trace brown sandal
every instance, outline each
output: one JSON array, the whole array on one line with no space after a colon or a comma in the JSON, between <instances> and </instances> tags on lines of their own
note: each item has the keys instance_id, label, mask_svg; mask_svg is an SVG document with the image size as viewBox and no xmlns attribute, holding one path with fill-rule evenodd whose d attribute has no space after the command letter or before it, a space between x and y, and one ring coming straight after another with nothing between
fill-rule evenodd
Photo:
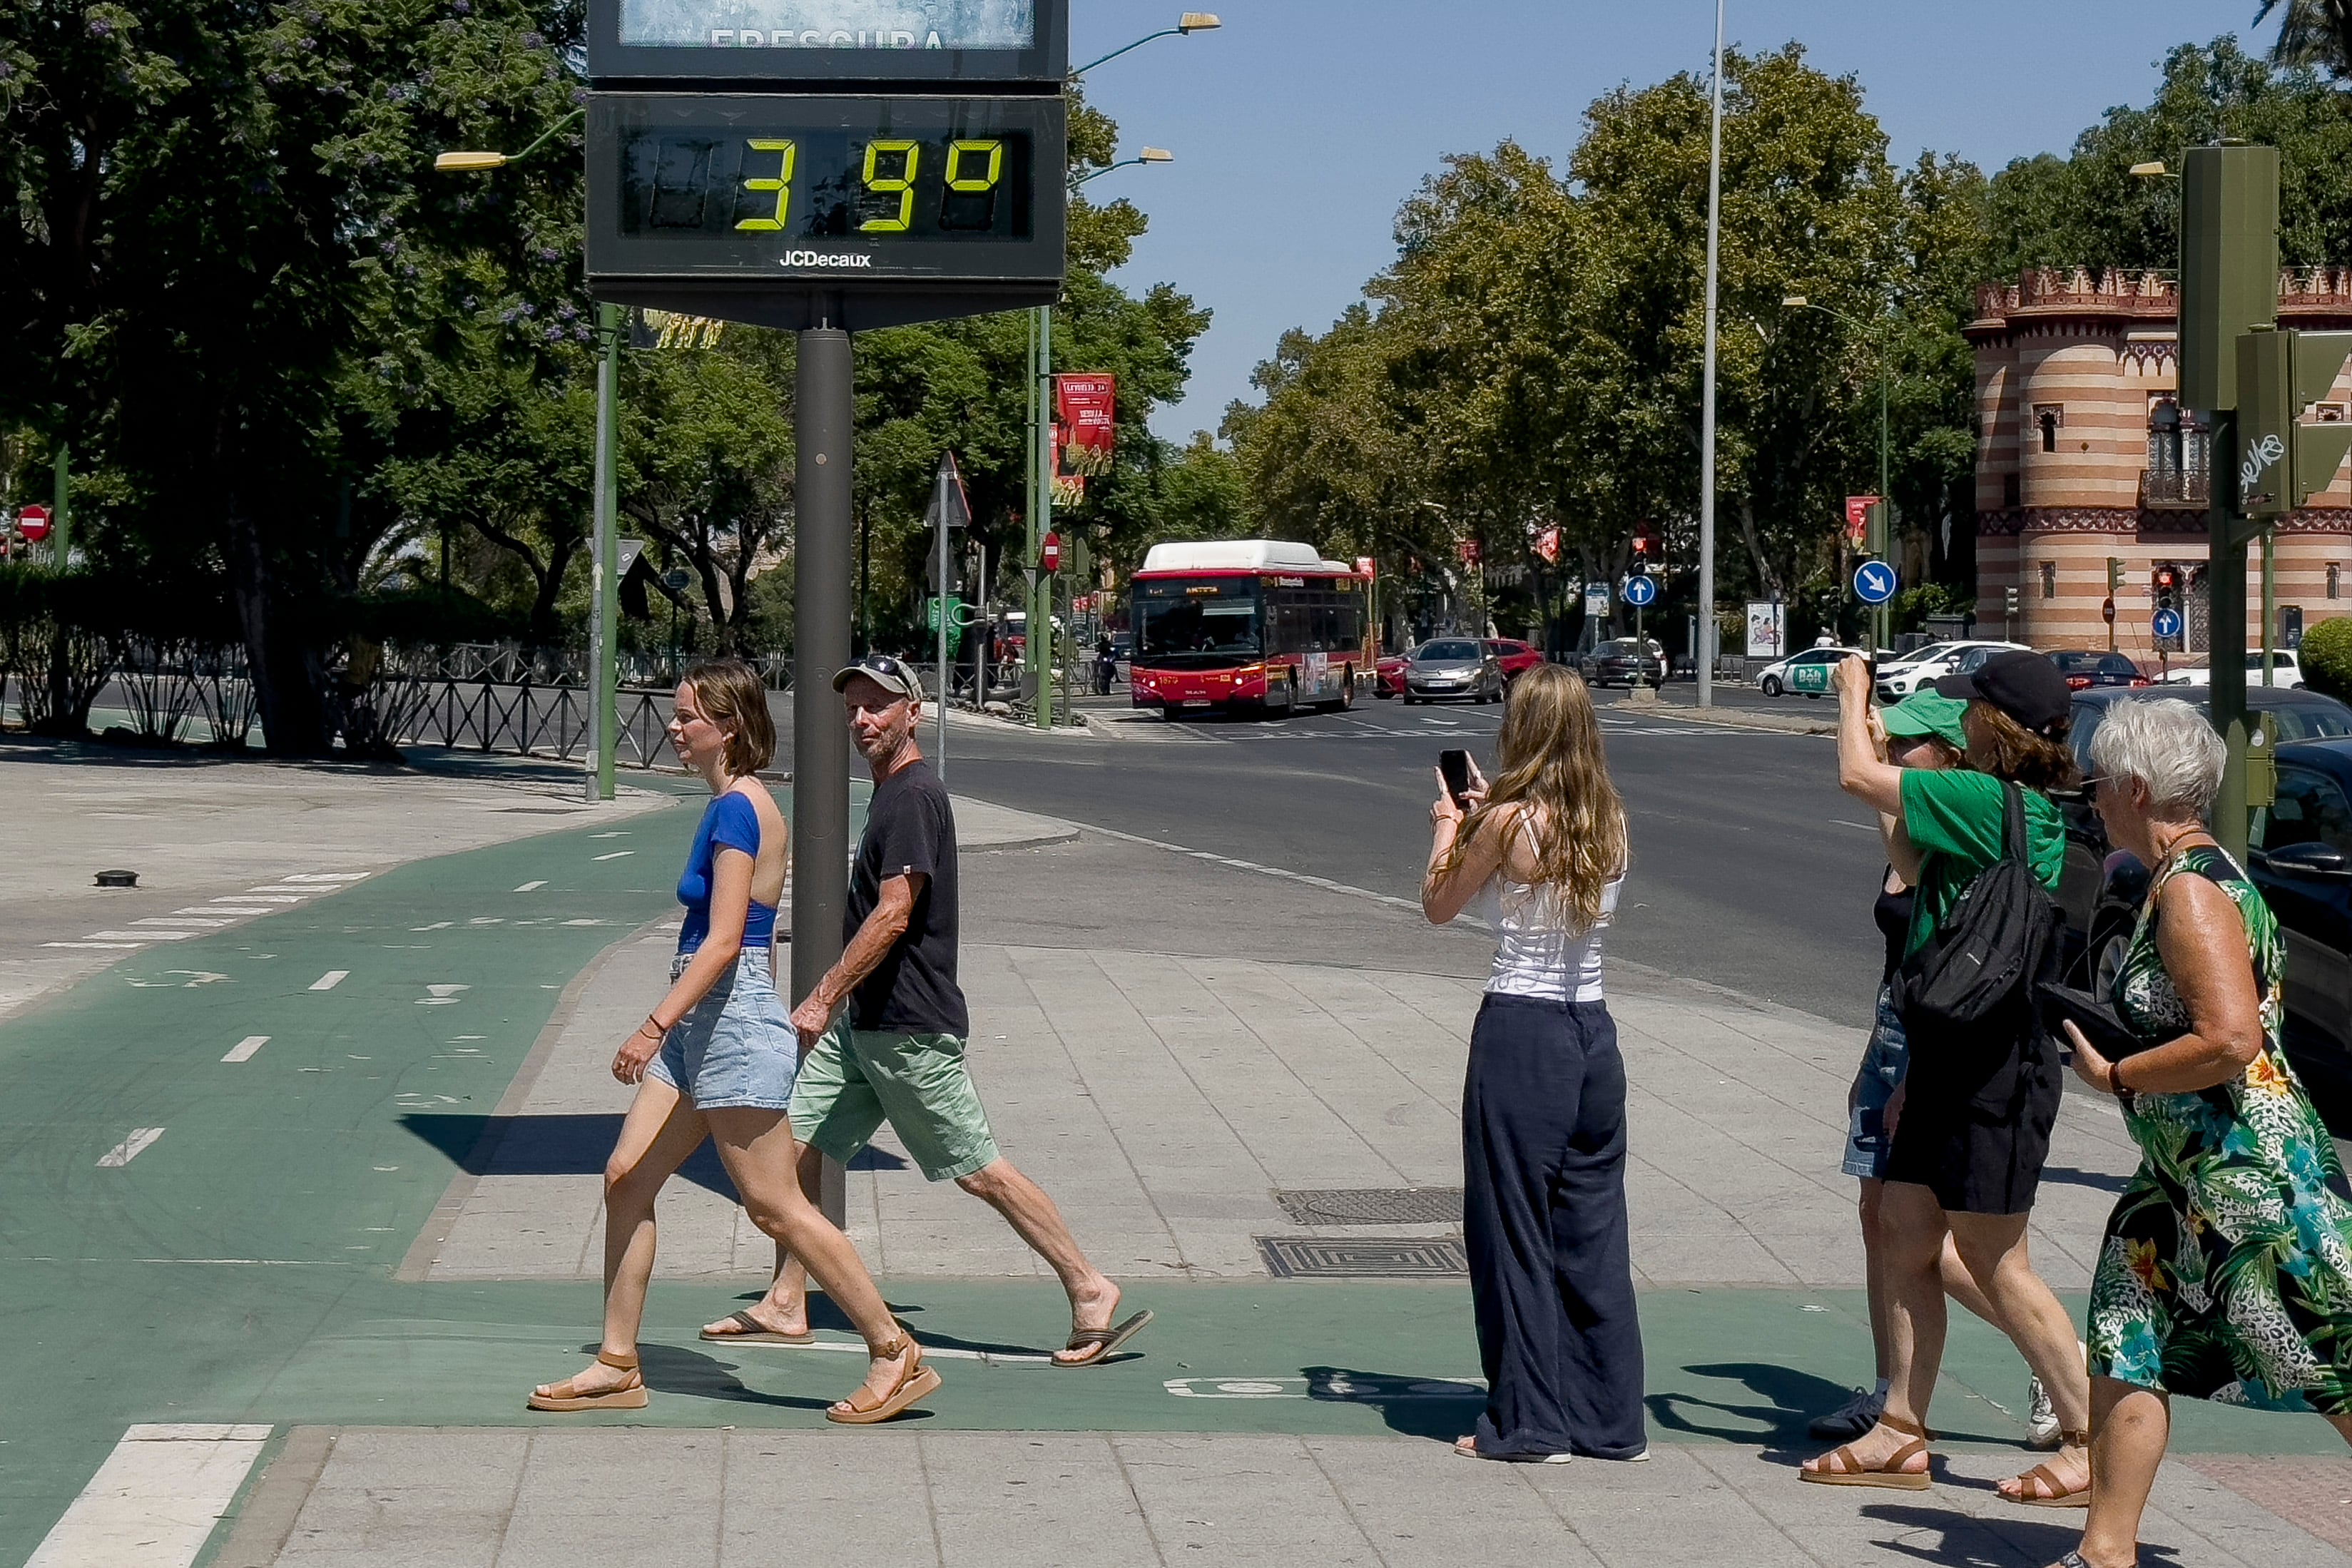
<instances>
[{"instance_id":1,"label":"brown sandal","mask_svg":"<svg viewBox=\"0 0 2352 1568\"><path fill-rule=\"evenodd\" d=\"M529 1409L548 1412L575 1412L604 1409L644 1409L650 1401L639 1368L637 1356L617 1357L599 1350L595 1359L600 1364L630 1373L627 1381L616 1388L583 1394L577 1391L572 1379L536 1388L526 1403Z\"/></svg>"},{"instance_id":2,"label":"brown sandal","mask_svg":"<svg viewBox=\"0 0 2352 1568\"><path fill-rule=\"evenodd\" d=\"M1928 1433L1925 1427L1892 1416L1882 1416L1879 1424L1912 1438L1877 1468L1864 1467L1849 1447L1841 1447L1824 1458L1819 1469L1800 1469L1801 1479L1808 1483L1908 1490L1928 1490L1934 1481L1927 1468L1915 1472L1903 1468L1912 1458L1927 1454Z\"/></svg>"},{"instance_id":3,"label":"brown sandal","mask_svg":"<svg viewBox=\"0 0 2352 1568\"><path fill-rule=\"evenodd\" d=\"M1108 1361L1153 1321L1153 1311L1144 1309L1123 1321L1107 1329L1074 1331L1064 1348L1065 1352L1086 1352L1076 1359L1052 1358L1051 1364L1058 1368L1072 1369L1098 1365Z\"/></svg>"},{"instance_id":4,"label":"brown sandal","mask_svg":"<svg viewBox=\"0 0 2352 1568\"><path fill-rule=\"evenodd\" d=\"M2002 1493L2003 1500L2020 1506L2051 1509L2087 1509L2091 1502L2093 1486L2087 1483L2079 1489L2068 1489L2048 1464L2038 1464L2031 1470L2014 1478L2020 1489L2016 1494ZM2087 1448L2090 1439L2089 1432L2065 1431L2061 1434L2061 1448Z\"/></svg>"},{"instance_id":5,"label":"brown sandal","mask_svg":"<svg viewBox=\"0 0 2352 1568\"><path fill-rule=\"evenodd\" d=\"M889 1393L877 1400L863 1385L846 1399L826 1408L827 1421L848 1425L871 1425L887 1421L941 1386L942 1380L937 1371L923 1364L920 1347L913 1346L914 1355ZM877 1359L894 1359L910 1347L911 1341L904 1335L883 1350Z\"/></svg>"}]
</instances>

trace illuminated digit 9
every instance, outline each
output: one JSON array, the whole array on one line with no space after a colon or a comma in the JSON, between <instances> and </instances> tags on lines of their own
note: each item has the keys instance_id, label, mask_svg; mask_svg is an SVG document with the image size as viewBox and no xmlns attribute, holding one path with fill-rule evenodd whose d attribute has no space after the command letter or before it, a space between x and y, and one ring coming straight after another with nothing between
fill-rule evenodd
<instances>
[{"instance_id":1,"label":"illuminated digit 9","mask_svg":"<svg viewBox=\"0 0 2352 1568\"><path fill-rule=\"evenodd\" d=\"M747 218L739 221L735 226L739 231L775 232L784 230L796 159L796 144L790 140L748 139L748 145L753 152L780 153L780 164L776 178L748 178L741 182L743 190L758 192L775 192L773 216Z\"/></svg>"},{"instance_id":2,"label":"illuminated digit 9","mask_svg":"<svg viewBox=\"0 0 2352 1568\"><path fill-rule=\"evenodd\" d=\"M919 165L919 143L913 141L877 141L867 143L864 163L863 182L868 192L883 195L897 195L899 198L898 213L895 218L883 217L867 220L860 225L861 232L906 232L910 226L913 205L913 186ZM878 160L885 154L903 154L905 161L903 174L896 177L877 177Z\"/></svg>"},{"instance_id":3,"label":"illuminated digit 9","mask_svg":"<svg viewBox=\"0 0 2352 1568\"><path fill-rule=\"evenodd\" d=\"M950 144L945 182L950 192L973 194L990 192L998 184L1002 173L1003 143L1000 141L956 141ZM977 178L968 177L961 174L961 159L967 155L985 154L987 161L985 175Z\"/></svg>"}]
</instances>

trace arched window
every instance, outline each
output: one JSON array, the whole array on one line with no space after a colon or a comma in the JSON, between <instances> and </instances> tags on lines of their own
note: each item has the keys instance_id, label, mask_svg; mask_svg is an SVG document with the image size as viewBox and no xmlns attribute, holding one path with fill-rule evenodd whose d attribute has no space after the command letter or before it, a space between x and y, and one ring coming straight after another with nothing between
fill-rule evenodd
<instances>
[{"instance_id":1,"label":"arched window","mask_svg":"<svg viewBox=\"0 0 2352 1568\"><path fill-rule=\"evenodd\" d=\"M2062 405L2045 405L2034 407L2034 420L2039 429L2041 450L2045 453L2054 453L2057 449L2058 432L2063 424Z\"/></svg>"}]
</instances>

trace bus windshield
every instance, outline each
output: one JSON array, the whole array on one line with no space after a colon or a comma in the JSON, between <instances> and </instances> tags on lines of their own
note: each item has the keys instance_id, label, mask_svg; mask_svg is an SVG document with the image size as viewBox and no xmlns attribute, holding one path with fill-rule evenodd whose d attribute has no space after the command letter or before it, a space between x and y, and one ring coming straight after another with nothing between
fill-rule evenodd
<instances>
[{"instance_id":1,"label":"bus windshield","mask_svg":"<svg viewBox=\"0 0 2352 1568\"><path fill-rule=\"evenodd\" d=\"M1151 578L1135 583L1133 592L1134 662L1147 667L1165 668L1208 668L1236 665L1259 658L1263 653L1262 619L1258 586L1255 577Z\"/></svg>"}]
</instances>

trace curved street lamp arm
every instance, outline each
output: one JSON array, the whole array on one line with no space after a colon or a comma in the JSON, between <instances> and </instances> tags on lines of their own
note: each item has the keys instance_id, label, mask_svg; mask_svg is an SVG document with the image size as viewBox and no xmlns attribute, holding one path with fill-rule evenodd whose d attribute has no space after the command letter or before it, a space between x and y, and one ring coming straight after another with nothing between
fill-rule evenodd
<instances>
[{"instance_id":1,"label":"curved street lamp arm","mask_svg":"<svg viewBox=\"0 0 2352 1568\"><path fill-rule=\"evenodd\" d=\"M1183 35L1186 30L1179 27L1171 27L1146 36L1070 72L1069 77L1072 81L1081 78L1087 72L1126 53L1160 37Z\"/></svg>"}]
</instances>

